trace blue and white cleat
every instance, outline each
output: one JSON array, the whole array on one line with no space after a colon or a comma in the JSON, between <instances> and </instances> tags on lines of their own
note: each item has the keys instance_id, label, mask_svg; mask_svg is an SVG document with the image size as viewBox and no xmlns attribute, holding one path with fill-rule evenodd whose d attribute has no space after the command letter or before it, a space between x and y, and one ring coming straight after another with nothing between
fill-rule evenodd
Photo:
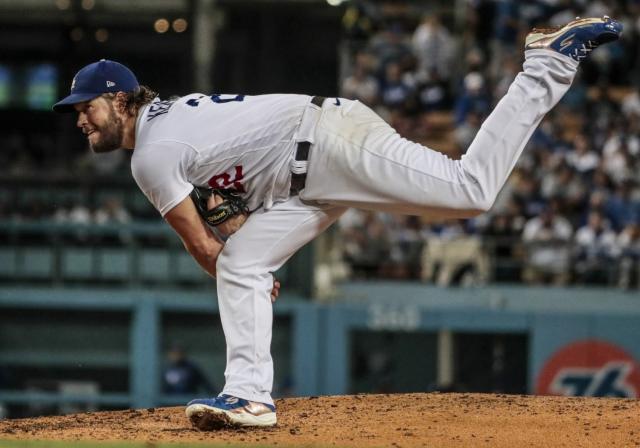
<instances>
[{"instance_id":1,"label":"blue and white cleat","mask_svg":"<svg viewBox=\"0 0 640 448\"><path fill-rule=\"evenodd\" d=\"M194 426L199 429L205 431L220 429L226 427L267 427L276 425L276 410L275 406L263 403L255 402L223 394L215 398L209 399L195 399L188 403L185 411L186 415Z\"/></svg>"},{"instance_id":2,"label":"blue and white cleat","mask_svg":"<svg viewBox=\"0 0 640 448\"><path fill-rule=\"evenodd\" d=\"M525 43L525 50L536 49L549 49L554 50L579 62L586 58L591 52L600 45L617 40L622 32L622 24L605 16L601 18L595 18L577 19L560 28L552 29L534 29L527 35Z\"/></svg>"}]
</instances>

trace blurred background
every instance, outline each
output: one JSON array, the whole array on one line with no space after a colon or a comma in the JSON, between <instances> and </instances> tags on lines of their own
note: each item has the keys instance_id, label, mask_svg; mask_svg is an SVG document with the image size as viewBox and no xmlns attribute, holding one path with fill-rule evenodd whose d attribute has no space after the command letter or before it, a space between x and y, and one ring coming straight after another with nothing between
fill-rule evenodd
<instances>
[{"instance_id":1,"label":"blurred background","mask_svg":"<svg viewBox=\"0 0 640 448\"><path fill-rule=\"evenodd\" d=\"M456 158L462 156L481 124L521 68L524 35L535 25L561 25L577 17L610 15L625 24L622 40L597 50L582 66L572 89L538 128L491 212L469 221L441 221L352 210L278 272L284 291L275 306L273 349L276 369L275 397L366 392L455 391L637 397L640 392L640 173L640 40L640 1L500 0L411 1L355 0L0 0L0 418L106 409L183 404L196 396L216 395L223 384L225 346L217 310L214 281L202 273L132 181L126 152L95 156L87 148L73 116L53 114L50 106L68 91L74 72L103 57L124 63L163 97L193 93L301 93L357 99L371 106L403 135Z\"/></svg>"}]
</instances>

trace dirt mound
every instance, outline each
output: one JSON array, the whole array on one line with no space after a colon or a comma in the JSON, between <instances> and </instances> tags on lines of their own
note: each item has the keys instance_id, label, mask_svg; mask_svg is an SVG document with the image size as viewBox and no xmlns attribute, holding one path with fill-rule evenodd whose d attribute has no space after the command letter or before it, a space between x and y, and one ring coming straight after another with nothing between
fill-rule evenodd
<instances>
[{"instance_id":1,"label":"dirt mound","mask_svg":"<svg viewBox=\"0 0 640 448\"><path fill-rule=\"evenodd\" d=\"M201 432L193 428L185 417L183 407L88 413L65 416L0 421L0 439L79 440L131 440L149 442L231 442L235 444L252 444L286 446L319 446L366 447L469 447L564 446L569 447L640 446L640 401L621 399L573 398L475 394L430 394L336 396L297 398L278 400L278 424L275 428L243 430L228 429L212 432Z\"/></svg>"}]
</instances>

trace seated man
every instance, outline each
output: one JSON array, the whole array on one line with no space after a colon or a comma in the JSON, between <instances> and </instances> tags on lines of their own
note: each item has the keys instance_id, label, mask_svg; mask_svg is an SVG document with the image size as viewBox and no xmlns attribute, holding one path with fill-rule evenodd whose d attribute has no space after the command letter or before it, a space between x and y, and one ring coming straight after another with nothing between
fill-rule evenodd
<instances>
[{"instance_id":1,"label":"seated man","mask_svg":"<svg viewBox=\"0 0 640 448\"><path fill-rule=\"evenodd\" d=\"M273 274L302 246L316 237L351 207L442 218L474 217L490 208L536 126L570 87L580 62L598 45L618 39L622 25L607 17L573 21L559 30L535 30L527 37L524 68L484 123L462 160L452 160L438 152L402 138L374 112L357 101L297 95L234 96L191 94L173 101L160 101L150 89L140 86L131 70L118 63L104 60L86 66L74 77L70 95L53 106L56 111L77 111L78 123L96 153L123 148L133 150L131 167L134 178L145 195L181 237L186 248L206 271L217 278L217 296L227 347L226 381L221 396L189 402L186 412L193 424L204 430L227 424L243 426L275 426L276 412L272 398L273 366L270 350L272 327ZM235 190L245 202L247 211L226 222L222 233L232 234L224 244L203 221L189 195L196 185Z\"/></svg>"}]
</instances>

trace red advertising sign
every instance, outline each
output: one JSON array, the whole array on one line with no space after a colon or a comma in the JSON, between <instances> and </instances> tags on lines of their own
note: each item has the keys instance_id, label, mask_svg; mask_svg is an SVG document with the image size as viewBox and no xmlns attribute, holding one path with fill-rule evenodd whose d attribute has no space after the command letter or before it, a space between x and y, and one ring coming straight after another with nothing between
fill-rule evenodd
<instances>
[{"instance_id":1,"label":"red advertising sign","mask_svg":"<svg viewBox=\"0 0 640 448\"><path fill-rule=\"evenodd\" d=\"M537 378L535 393L543 395L584 396L613 397L636 398L640 396L640 366L636 360L625 351L619 347L610 343L598 340L583 340L566 345L552 355L546 362Z\"/></svg>"}]
</instances>

